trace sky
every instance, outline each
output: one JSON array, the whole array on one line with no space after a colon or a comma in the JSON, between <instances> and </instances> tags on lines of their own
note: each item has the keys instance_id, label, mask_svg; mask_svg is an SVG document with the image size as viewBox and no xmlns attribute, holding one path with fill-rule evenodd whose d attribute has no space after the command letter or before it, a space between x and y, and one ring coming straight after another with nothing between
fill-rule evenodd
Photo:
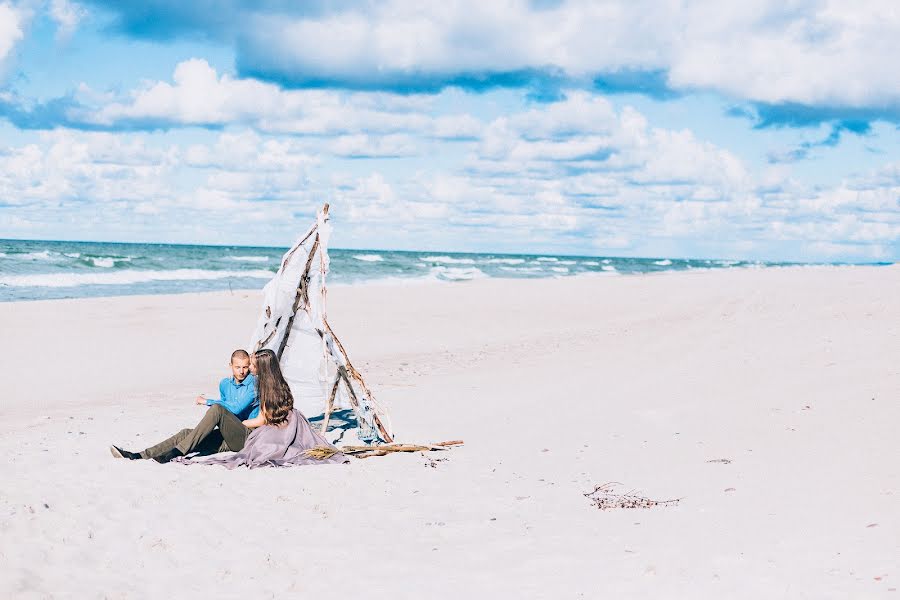
<instances>
[{"instance_id":1,"label":"sky","mask_svg":"<svg viewBox=\"0 0 900 600\"><path fill-rule=\"evenodd\" d=\"M286 246L308 226L318 206L330 202L335 247L386 249L807 261L889 262L900 260L900 79L900 5L894 0L759 0L741 3L686 0L628 1L500 0L410 1L174 0L0 0L0 238Z\"/></svg>"}]
</instances>

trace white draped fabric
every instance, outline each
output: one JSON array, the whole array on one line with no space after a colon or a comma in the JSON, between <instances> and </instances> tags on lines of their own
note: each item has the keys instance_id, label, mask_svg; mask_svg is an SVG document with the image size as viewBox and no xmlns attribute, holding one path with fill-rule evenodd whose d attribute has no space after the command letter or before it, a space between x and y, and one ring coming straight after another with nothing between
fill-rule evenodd
<instances>
[{"instance_id":1,"label":"white draped fabric","mask_svg":"<svg viewBox=\"0 0 900 600\"><path fill-rule=\"evenodd\" d=\"M327 249L331 230L326 206L317 216L317 221L283 256L280 269L264 288L262 310L248 348L255 350L267 347L278 353L284 343L280 361L282 371L293 393L295 405L308 419L323 414L340 367L347 367L346 359L327 326L325 281L329 266ZM376 429L374 419L376 413L390 436L390 425L386 414L353 377L347 377L347 383L352 386L359 405L356 411L361 439L373 440ZM334 410L352 407L346 385L340 384L335 399ZM301 290L305 272L307 279L305 293Z\"/></svg>"}]
</instances>

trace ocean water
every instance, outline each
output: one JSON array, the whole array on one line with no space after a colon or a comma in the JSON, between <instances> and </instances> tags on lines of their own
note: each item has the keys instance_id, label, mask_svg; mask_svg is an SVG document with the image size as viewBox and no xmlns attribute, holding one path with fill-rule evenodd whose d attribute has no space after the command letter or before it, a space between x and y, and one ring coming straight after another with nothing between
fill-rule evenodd
<instances>
[{"instance_id":1,"label":"ocean water","mask_svg":"<svg viewBox=\"0 0 900 600\"><path fill-rule=\"evenodd\" d=\"M286 248L42 241L0 240L0 301L31 300L142 294L162 294L218 290L261 289L277 270ZM784 265L790 263L766 263L720 260L684 260L680 259L457 253L330 249L331 265L329 284L355 284L378 280L408 282L433 280L451 282L485 278L547 278L577 276L609 276L697 269L722 269Z\"/></svg>"}]
</instances>

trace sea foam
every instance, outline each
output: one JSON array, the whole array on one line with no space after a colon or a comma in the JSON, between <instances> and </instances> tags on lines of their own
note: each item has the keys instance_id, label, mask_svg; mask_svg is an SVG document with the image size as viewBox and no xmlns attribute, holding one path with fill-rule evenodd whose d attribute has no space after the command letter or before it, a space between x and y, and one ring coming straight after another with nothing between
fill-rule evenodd
<instances>
[{"instance_id":1,"label":"sea foam","mask_svg":"<svg viewBox=\"0 0 900 600\"><path fill-rule=\"evenodd\" d=\"M466 258L455 258L448 256L427 256L425 257L420 257L419 260L425 262L448 264L473 264L475 263L474 259Z\"/></svg>"},{"instance_id":2,"label":"sea foam","mask_svg":"<svg viewBox=\"0 0 900 600\"><path fill-rule=\"evenodd\" d=\"M375 254L362 254L358 255L353 255L354 259L365 262L381 262L385 259L381 255Z\"/></svg>"},{"instance_id":3,"label":"sea foam","mask_svg":"<svg viewBox=\"0 0 900 600\"><path fill-rule=\"evenodd\" d=\"M131 257L105 257L99 256L97 257L87 257L83 260L92 264L93 266L101 268L113 268L117 262L131 262Z\"/></svg>"},{"instance_id":4,"label":"sea foam","mask_svg":"<svg viewBox=\"0 0 900 600\"><path fill-rule=\"evenodd\" d=\"M23 253L21 254L16 254L12 255L12 258L20 259L35 260L54 260L54 255L59 256L59 254L48 250L43 250L45 251Z\"/></svg>"},{"instance_id":5,"label":"sea foam","mask_svg":"<svg viewBox=\"0 0 900 600\"><path fill-rule=\"evenodd\" d=\"M532 267L517 267L501 266L500 269L505 271L514 272L529 272L536 273L544 271L543 267L538 266Z\"/></svg>"},{"instance_id":6,"label":"sea foam","mask_svg":"<svg viewBox=\"0 0 900 600\"><path fill-rule=\"evenodd\" d=\"M269 262L269 256L229 256L228 258L233 261L248 262Z\"/></svg>"},{"instance_id":7,"label":"sea foam","mask_svg":"<svg viewBox=\"0 0 900 600\"><path fill-rule=\"evenodd\" d=\"M175 281L208 280L232 278L248 278L269 279L273 276L272 272L264 270L240 271L214 271L195 269L177 269L168 271L140 270L128 270L98 273L67 273L0 276L0 284L12 287L46 287L50 288L73 287L88 285L127 285L155 281Z\"/></svg>"},{"instance_id":8,"label":"sea foam","mask_svg":"<svg viewBox=\"0 0 900 600\"><path fill-rule=\"evenodd\" d=\"M474 267L465 268L459 267L452 267L438 266L432 268L429 274L433 277L441 280L450 281L465 281L484 278L488 276L484 272Z\"/></svg>"}]
</instances>

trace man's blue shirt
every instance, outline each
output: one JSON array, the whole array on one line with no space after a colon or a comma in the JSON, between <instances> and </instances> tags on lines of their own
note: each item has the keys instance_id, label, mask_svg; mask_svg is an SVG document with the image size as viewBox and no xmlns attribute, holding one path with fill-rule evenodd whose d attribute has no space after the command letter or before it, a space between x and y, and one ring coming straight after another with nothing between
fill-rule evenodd
<instances>
[{"instance_id":1,"label":"man's blue shirt","mask_svg":"<svg viewBox=\"0 0 900 600\"><path fill-rule=\"evenodd\" d=\"M206 399L206 405L220 404L242 420L253 418L259 414L259 404L256 394L256 379L253 374L249 374L242 382L237 383L233 377L222 379L219 386L220 399Z\"/></svg>"}]
</instances>

